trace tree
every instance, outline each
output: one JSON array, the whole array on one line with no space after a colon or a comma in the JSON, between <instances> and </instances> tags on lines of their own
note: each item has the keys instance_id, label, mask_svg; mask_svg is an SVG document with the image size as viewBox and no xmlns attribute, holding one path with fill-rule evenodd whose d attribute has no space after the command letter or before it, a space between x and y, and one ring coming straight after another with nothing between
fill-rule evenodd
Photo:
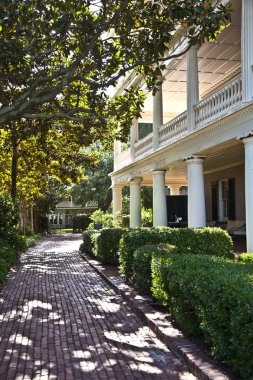
<instances>
[{"instance_id":1,"label":"tree","mask_svg":"<svg viewBox=\"0 0 253 380\"><path fill-rule=\"evenodd\" d=\"M214 6L211 0L159 0L155 1L137 0L23 0L17 1L5 0L0 3L0 47L1 51L0 64L0 124L5 125L13 121L28 120L68 120L79 124L82 128L92 132L95 128L103 134L110 133L111 138L126 133L130 126L133 118L139 116L143 98L138 90L130 89L122 96L110 100L106 92L109 86L114 86L123 75L134 69L143 74L149 87L155 89L156 78L160 75L165 60L177 54L166 55L176 30L181 27L187 33L190 46L210 38L214 38L221 25L229 22L230 4ZM10 94L8 101L6 97L6 93Z\"/></svg>"},{"instance_id":2,"label":"tree","mask_svg":"<svg viewBox=\"0 0 253 380\"><path fill-rule=\"evenodd\" d=\"M90 151L101 152L100 155L98 164L92 168L86 167L84 173L86 178L82 181L72 187L71 194L75 202L84 206L89 200L98 201L98 205L101 210L107 211L112 201L111 180L108 174L113 171L113 153L109 151L105 152L101 143L96 143L88 150Z\"/></svg>"}]
</instances>

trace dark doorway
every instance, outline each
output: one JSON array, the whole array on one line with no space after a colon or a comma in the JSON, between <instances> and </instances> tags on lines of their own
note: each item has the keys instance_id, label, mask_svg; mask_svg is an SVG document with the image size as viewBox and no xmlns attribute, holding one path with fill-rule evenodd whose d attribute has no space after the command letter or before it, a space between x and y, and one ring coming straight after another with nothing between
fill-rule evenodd
<instances>
[{"instance_id":1,"label":"dark doorway","mask_svg":"<svg viewBox=\"0 0 253 380\"><path fill-rule=\"evenodd\" d=\"M168 225L171 223L181 223L186 225L188 220L187 203L188 198L187 195L169 195L166 197L167 205L167 209Z\"/></svg>"}]
</instances>

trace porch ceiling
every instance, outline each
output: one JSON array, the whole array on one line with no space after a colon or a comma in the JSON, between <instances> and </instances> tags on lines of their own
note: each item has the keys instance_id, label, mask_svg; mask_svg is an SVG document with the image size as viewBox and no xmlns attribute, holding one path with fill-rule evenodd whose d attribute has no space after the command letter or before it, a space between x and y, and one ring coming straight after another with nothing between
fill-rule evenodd
<instances>
[{"instance_id":1,"label":"porch ceiling","mask_svg":"<svg viewBox=\"0 0 253 380\"><path fill-rule=\"evenodd\" d=\"M204 98L226 82L231 78L240 72L241 60L241 0L232 0L234 11L232 15L232 21L230 26L222 31L218 37L216 42L207 42L198 50L199 76L199 82L200 98ZM186 68L186 57L184 56L168 64L166 72L164 74L165 80L163 86L163 99L164 123L170 120L182 112L186 110L186 79L187 75ZM144 110L141 122L152 122L152 96L148 95L144 105Z\"/></svg>"},{"instance_id":2,"label":"porch ceiling","mask_svg":"<svg viewBox=\"0 0 253 380\"><path fill-rule=\"evenodd\" d=\"M233 139L217 145L211 148L196 152L196 156L205 156L204 165L204 174L206 174L239 165L244 163L244 147L242 142L237 140ZM166 170L166 185L175 184L179 184L183 185L187 184L187 165L185 161L179 160L181 161L176 161L167 167L161 167L162 170ZM152 172L142 174L143 180L142 185L152 185Z\"/></svg>"}]
</instances>

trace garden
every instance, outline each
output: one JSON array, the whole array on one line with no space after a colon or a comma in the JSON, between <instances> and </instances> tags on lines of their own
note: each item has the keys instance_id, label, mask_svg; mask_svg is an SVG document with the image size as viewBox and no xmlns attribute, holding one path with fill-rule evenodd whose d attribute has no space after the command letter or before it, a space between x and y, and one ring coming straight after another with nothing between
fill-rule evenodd
<instances>
[{"instance_id":1,"label":"garden","mask_svg":"<svg viewBox=\"0 0 253 380\"><path fill-rule=\"evenodd\" d=\"M241 254L239 259L234 256L232 240L226 231L216 228L202 228L198 229L184 228L143 228L137 229L111 228L107 227L99 230L89 229L83 232L83 242L80 247L80 251L87 255L93 256L104 265L118 266L121 274L126 282L135 289L138 293L149 297L163 306L186 336L201 340L215 359L230 366L236 373L246 379L250 379L253 373L253 253Z\"/></svg>"}]
</instances>

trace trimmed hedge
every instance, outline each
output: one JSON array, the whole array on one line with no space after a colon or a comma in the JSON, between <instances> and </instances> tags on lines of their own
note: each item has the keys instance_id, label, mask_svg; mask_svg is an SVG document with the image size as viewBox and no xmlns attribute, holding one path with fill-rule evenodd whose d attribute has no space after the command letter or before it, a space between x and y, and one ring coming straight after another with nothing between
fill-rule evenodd
<instances>
[{"instance_id":1,"label":"trimmed hedge","mask_svg":"<svg viewBox=\"0 0 253 380\"><path fill-rule=\"evenodd\" d=\"M73 231L83 231L87 229L87 228L91 222L91 220L89 216L85 214L78 214L73 217Z\"/></svg>"},{"instance_id":2,"label":"trimmed hedge","mask_svg":"<svg viewBox=\"0 0 253 380\"><path fill-rule=\"evenodd\" d=\"M158 253L152 258L153 295L165 305L172 313L182 330L189 335L203 335L210 348L212 355L216 358L232 366L242 376L250 380L253 375L253 265L229 261L220 258L191 255L184 255L172 254L167 257Z\"/></svg>"},{"instance_id":3,"label":"trimmed hedge","mask_svg":"<svg viewBox=\"0 0 253 380\"><path fill-rule=\"evenodd\" d=\"M83 235L83 243L80 245L79 250L84 253L91 255L93 254L93 249L92 238L91 238L94 233L94 231L92 230L86 230L88 231L84 231L82 235Z\"/></svg>"},{"instance_id":4,"label":"trimmed hedge","mask_svg":"<svg viewBox=\"0 0 253 380\"><path fill-rule=\"evenodd\" d=\"M125 231L120 228L107 228L98 231L93 234L91 238L93 247L93 253L98 259L100 261L104 264L113 265L119 265L119 258L118 253L119 247L119 243L122 236Z\"/></svg>"},{"instance_id":5,"label":"trimmed hedge","mask_svg":"<svg viewBox=\"0 0 253 380\"><path fill-rule=\"evenodd\" d=\"M252 263L253 265L253 253L241 253L239 257L239 261L241 262L248 263Z\"/></svg>"},{"instance_id":6,"label":"trimmed hedge","mask_svg":"<svg viewBox=\"0 0 253 380\"><path fill-rule=\"evenodd\" d=\"M156 254L163 255L167 255L172 252L176 248L173 246L167 247L155 245L147 245L137 249L134 253L133 261L132 266L133 273L132 280L134 287L142 294L151 295L152 276L151 275L151 265L152 257Z\"/></svg>"},{"instance_id":7,"label":"trimmed hedge","mask_svg":"<svg viewBox=\"0 0 253 380\"><path fill-rule=\"evenodd\" d=\"M210 255L230 258L234 258L232 240L226 231L219 228L210 228L205 228L196 229L188 228L160 228L140 229L132 230L124 235L120 243L120 272L126 276L127 280L130 280L133 275L133 271L132 266L134 253L136 249L145 245L165 243L176 246L181 254L193 254Z\"/></svg>"}]
</instances>

